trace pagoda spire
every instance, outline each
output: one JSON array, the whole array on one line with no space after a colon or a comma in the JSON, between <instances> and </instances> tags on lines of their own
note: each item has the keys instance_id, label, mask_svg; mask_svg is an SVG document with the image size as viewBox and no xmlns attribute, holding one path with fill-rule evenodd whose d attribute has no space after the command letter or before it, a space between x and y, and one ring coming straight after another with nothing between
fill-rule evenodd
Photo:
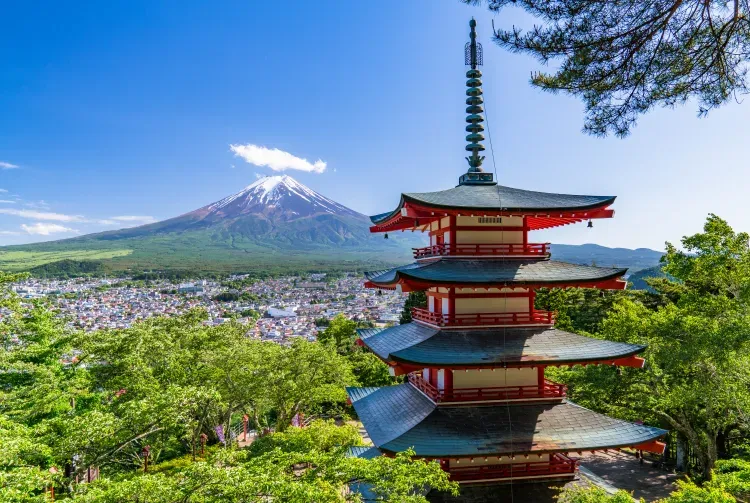
<instances>
[{"instance_id":1,"label":"pagoda spire","mask_svg":"<svg viewBox=\"0 0 750 503\"><path fill-rule=\"evenodd\" d=\"M464 149L472 154L466 158L469 165L468 172L459 178L459 185L478 184L494 184L491 173L485 174L481 166L485 157L478 154L486 149L480 142L484 140L483 132L484 128L483 106L481 73L476 67L483 65L483 54L481 44L476 41L476 21L472 18L469 23L470 29L470 40L465 47L465 64L471 68L466 72L467 79L466 102L467 124L466 128L467 134L465 139L468 143Z\"/></svg>"}]
</instances>

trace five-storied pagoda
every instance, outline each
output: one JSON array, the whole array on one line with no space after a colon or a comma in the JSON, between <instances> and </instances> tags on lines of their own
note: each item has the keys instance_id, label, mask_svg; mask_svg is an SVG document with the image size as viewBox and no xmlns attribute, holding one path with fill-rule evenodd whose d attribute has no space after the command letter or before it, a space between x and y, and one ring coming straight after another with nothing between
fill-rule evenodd
<instances>
[{"instance_id":1,"label":"five-storied pagoda","mask_svg":"<svg viewBox=\"0 0 750 503\"><path fill-rule=\"evenodd\" d=\"M393 454L413 447L417 457L438 460L453 480L463 483L573 478L577 469L576 454L626 446L662 454L665 445L657 441L666 431L613 419L567 401L565 386L545 379L546 367L578 364L641 367L645 361L637 356L646 347L590 338L556 329L553 313L535 309L535 289L577 287L623 290L625 269L577 265L551 260L549 244L529 241L530 231L613 216L614 197L535 192L498 185L492 173L482 170L483 104L479 66L483 58L472 18L470 41L466 46L467 82L466 94L468 171L460 177L456 188L430 193L404 193L395 210L372 217L372 232L415 230L429 232L430 246L414 250L415 263L366 275L367 287L427 292L427 309L413 308L413 322L388 328L359 330L360 341L389 365L393 376L408 375L408 383L380 388L348 388L349 398L375 446L359 455Z\"/></svg>"}]
</instances>

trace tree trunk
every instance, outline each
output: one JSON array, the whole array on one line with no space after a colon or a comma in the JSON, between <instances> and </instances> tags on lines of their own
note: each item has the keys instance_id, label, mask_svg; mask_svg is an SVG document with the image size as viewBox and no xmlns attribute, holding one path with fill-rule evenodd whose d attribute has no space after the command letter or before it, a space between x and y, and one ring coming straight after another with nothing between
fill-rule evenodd
<instances>
[{"instance_id":1,"label":"tree trunk","mask_svg":"<svg viewBox=\"0 0 750 503\"><path fill-rule=\"evenodd\" d=\"M679 433L674 437L676 437L676 470L682 472L686 472L688 467L686 458L687 454L687 444L684 437Z\"/></svg>"}]
</instances>

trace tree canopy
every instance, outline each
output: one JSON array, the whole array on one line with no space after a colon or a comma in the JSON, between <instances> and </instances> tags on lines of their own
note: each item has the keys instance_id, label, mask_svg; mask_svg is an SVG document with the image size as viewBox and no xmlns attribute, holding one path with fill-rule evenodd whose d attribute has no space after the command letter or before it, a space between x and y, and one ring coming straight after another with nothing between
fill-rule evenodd
<instances>
[{"instance_id":1,"label":"tree canopy","mask_svg":"<svg viewBox=\"0 0 750 503\"><path fill-rule=\"evenodd\" d=\"M542 297L540 301L553 302L563 321L575 328L589 329L598 338L648 345L645 369L617 369L605 366L576 367L568 370L550 370L552 378L568 382L572 399L584 405L624 419L651 421L677 432L696 455L701 477L709 479L721 451L728 450L720 442L733 432L747 430L750 407L750 252L747 233L735 233L727 223L715 215L710 215L701 233L682 239L682 250L668 244L662 267L668 276L648 280L656 293L636 292L592 297L583 305L579 302L580 292L556 290ZM612 307L604 310L596 307L596 303Z\"/></svg>"},{"instance_id":2,"label":"tree canopy","mask_svg":"<svg viewBox=\"0 0 750 503\"><path fill-rule=\"evenodd\" d=\"M548 91L568 93L581 99L586 109L584 131L599 136L613 133L621 137L628 134L640 115L657 106L671 107L692 100L697 100L701 115L748 91L746 73L750 50L750 4L745 0L715 1L691 0L626 0L611 2L588 0L463 0L470 4L484 4L496 12L509 5L520 7L541 23L526 32L516 27L497 29L493 39L505 49L532 55L545 64L553 62L558 65L553 72L537 72L531 76L531 84Z\"/></svg>"},{"instance_id":3,"label":"tree canopy","mask_svg":"<svg viewBox=\"0 0 750 503\"><path fill-rule=\"evenodd\" d=\"M356 428L317 421L305 428L290 427L297 413L307 416L346 409L345 385L383 381L388 368L373 355L353 345L353 325L346 319L335 320L341 329L341 344L313 343L300 339L287 346L247 338L247 327L233 321L216 327L205 323L208 315L199 309L174 318L149 318L127 329L81 332L70 328L41 301L22 302L7 286L21 277L0 273L0 444L0 501L44 502L50 498L43 492L56 485L58 499L104 502L142 501L143 493L153 502L286 501L355 501L357 496L343 490L349 482L365 484L388 501L426 501L415 488L427 486L453 490L440 466L404 456L371 460L348 457L345 448L362 443ZM250 428L269 433L250 449L233 448L244 417L248 416ZM94 471L99 478L91 484L75 483Z\"/></svg>"}]
</instances>

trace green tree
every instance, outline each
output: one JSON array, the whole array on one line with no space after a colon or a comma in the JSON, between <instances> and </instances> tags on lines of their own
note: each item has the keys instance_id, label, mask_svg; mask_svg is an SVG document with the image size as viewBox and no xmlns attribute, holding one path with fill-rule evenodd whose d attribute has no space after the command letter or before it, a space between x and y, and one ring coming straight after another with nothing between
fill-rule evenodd
<instances>
[{"instance_id":1,"label":"green tree","mask_svg":"<svg viewBox=\"0 0 750 503\"><path fill-rule=\"evenodd\" d=\"M329 323L325 330L318 334L318 341L324 344L334 347L339 353L344 354L350 352L357 338L355 329L357 328L356 322L347 318L346 316L340 313L335 316Z\"/></svg>"},{"instance_id":2,"label":"green tree","mask_svg":"<svg viewBox=\"0 0 750 503\"><path fill-rule=\"evenodd\" d=\"M625 491L619 490L614 494L610 494L598 487L573 487L564 489L559 496L558 500L565 503L633 503L633 497ZM640 503L644 503L644 499L639 499Z\"/></svg>"},{"instance_id":3,"label":"green tree","mask_svg":"<svg viewBox=\"0 0 750 503\"><path fill-rule=\"evenodd\" d=\"M115 481L108 480L82 486L73 500L83 502L141 502L144 494L149 494L149 502L169 502L180 501L188 503L251 502L282 501L291 503L326 502L334 503L359 501L357 495L342 490L350 483L366 485L384 501L414 503L427 503L418 489L426 488L457 493L457 485L448 481L448 476L437 463L411 459L412 451L393 458L381 456L371 460L347 457L346 449L361 442L355 428L349 426L337 427L330 423L318 422L307 428L290 428L287 432L273 434L256 442L249 451L222 450L203 461L192 463L174 473L158 471L150 474L139 474Z\"/></svg>"},{"instance_id":4,"label":"green tree","mask_svg":"<svg viewBox=\"0 0 750 503\"><path fill-rule=\"evenodd\" d=\"M699 104L699 113L703 114L748 91L745 68L750 58L750 6L745 0L731 0L727 2L670 0L600 2L592 0L553 0L541 2L530 0L463 0L470 4L486 4L495 13L508 5L520 7L541 23L527 32L514 28L497 30L493 37L499 45L509 50L532 55L544 63L556 61L554 73L539 72L531 76L532 85L551 92L565 92L582 99L586 108L585 131L596 136L612 132L619 136L627 135L639 116L656 106L670 107L695 99Z\"/></svg>"},{"instance_id":5,"label":"green tree","mask_svg":"<svg viewBox=\"0 0 750 503\"><path fill-rule=\"evenodd\" d=\"M402 324L410 323L412 320L411 309L416 307L419 308L427 308L427 297L425 291L411 291L408 295L401 314L399 323Z\"/></svg>"},{"instance_id":6,"label":"green tree","mask_svg":"<svg viewBox=\"0 0 750 503\"><path fill-rule=\"evenodd\" d=\"M612 340L647 345L645 369L618 369L608 367L589 367L550 372L554 377L568 383L572 398L587 406L624 418L658 422L678 432L690 445L698 460L702 478L709 479L720 452L719 440L734 430L747 427L747 413L750 409L750 258L747 233L734 233L727 223L714 215L709 215L702 233L682 239L683 252L668 244L663 269L670 276L650 282L662 299L655 303L644 302L645 297L619 296L612 309L599 325L601 329L597 336Z\"/></svg>"}]
</instances>

